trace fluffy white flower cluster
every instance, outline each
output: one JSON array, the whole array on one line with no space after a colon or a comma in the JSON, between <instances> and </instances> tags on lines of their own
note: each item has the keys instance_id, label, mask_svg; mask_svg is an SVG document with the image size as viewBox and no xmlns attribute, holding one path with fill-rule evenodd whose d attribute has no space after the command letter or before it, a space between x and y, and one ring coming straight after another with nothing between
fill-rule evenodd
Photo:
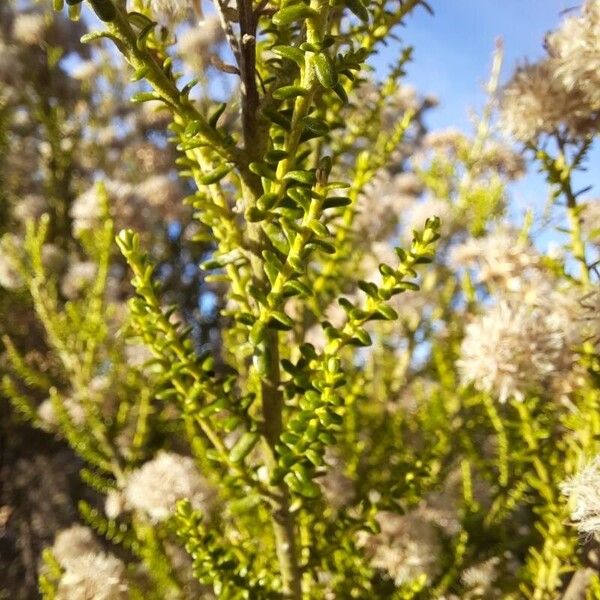
<instances>
[{"instance_id":1,"label":"fluffy white flower cluster","mask_svg":"<svg viewBox=\"0 0 600 600\"><path fill-rule=\"evenodd\" d=\"M528 242L520 239L516 233L507 229L499 229L487 235L479 238L470 238L452 249L449 256L449 263L454 269L476 267L476 281L502 292L523 292L525 287L531 287L535 282L539 282L541 275L538 269L541 262L541 256Z\"/></svg>"},{"instance_id":2,"label":"fluffy white flower cluster","mask_svg":"<svg viewBox=\"0 0 600 600\"><path fill-rule=\"evenodd\" d=\"M547 39L548 56L539 62L518 68L505 90L502 99L502 120L505 130L523 143L535 143L540 134L552 134L562 129L571 136L578 137L598 129L597 113L600 107L600 0L587 0L580 16L566 19L558 30L550 34Z\"/></svg>"},{"instance_id":3,"label":"fluffy white flower cluster","mask_svg":"<svg viewBox=\"0 0 600 600\"><path fill-rule=\"evenodd\" d=\"M491 393L501 402L514 398L521 401L527 392L556 391L568 378L573 360L573 322L567 310L545 304L537 306L502 300L466 327L466 334L461 347L461 358L456 362L464 384L472 384L479 390Z\"/></svg>"},{"instance_id":4,"label":"fluffy white flower cluster","mask_svg":"<svg viewBox=\"0 0 600 600\"><path fill-rule=\"evenodd\" d=\"M569 17L563 21L560 28L548 36L547 41L549 52L556 65L555 73L567 89L580 89L592 107L600 110L600 0L588 0L584 5L581 15Z\"/></svg>"},{"instance_id":5,"label":"fluffy white flower cluster","mask_svg":"<svg viewBox=\"0 0 600 600\"><path fill-rule=\"evenodd\" d=\"M379 513L376 517L381 530L378 534L372 534L360 535L359 544L364 547L373 567L387 572L394 580L397 585L402 585L425 575L429 582L438 574L440 566L438 559L442 548L440 536L436 527L429 521L421 516L416 510L404 515L384 511Z\"/></svg>"},{"instance_id":6,"label":"fluffy white flower cluster","mask_svg":"<svg viewBox=\"0 0 600 600\"><path fill-rule=\"evenodd\" d=\"M561 484L561 491L568 497L571 510L571 518L575 521L580 532L589 535L600 532L600 456L596 456L573 476Z\"/></svg>"},{"instance_id":7,"label":"fluffy white flower cluster","mask_svg":"<svg viewBox=\"0 0 600 600\"><path fill-rule=\"evenodd\" d=\"M209 512L215 492L210 485L197 471L193 459L173 453L162 451L153 459L131 473L124 487L123 494L126 507L145 513L153 522L159 522L168 518L173 513L177 500L188 499L194 507Z\"/></svg>"},{"instance_id":8,"label":"fluffy white flower cluster","mask_svg":"<svg viewBox=\"0 0 600 600\"><path fill-rule=\"evenodd\" d=\"M125 565L113 555L104 552L90 529L79 525L75 525L58 533L52 548L54 556L64 570L57 591L57 600L124 600L128 597L127 592L127 584L125 580Z\"/></svg>"}]
</instances>

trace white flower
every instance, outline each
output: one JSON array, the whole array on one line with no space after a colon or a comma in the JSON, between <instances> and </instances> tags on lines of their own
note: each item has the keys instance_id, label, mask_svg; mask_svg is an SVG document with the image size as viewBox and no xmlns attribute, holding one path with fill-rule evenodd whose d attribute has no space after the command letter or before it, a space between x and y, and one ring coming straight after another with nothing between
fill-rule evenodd
<instances>
[{"instance_id":1,"label":"white flower","mask_svg":"<svg viewBox=\"0 0 600 600\"><path fill-rule=\"evenodd\" d=\"M110 519L115 519L124 511L125 505L125 500L121 491L117 490L110 490L107 495L105 499L104 507L106 516Z\"/></svg>"},{"instance_id":2,"label":"white flower","mask_svg":"<svg viewBox=\"0 0 600 600\"><path fill-rule=\"evenodd\" d=\"M577 522L578 531L585 534L593 534L600 531L600 456L597 456L589 462L576 474L561 484L561 492L568 497L572 519Z\"/></svg>"},{"instance_id":3,"label":"white flower","mask_svg":"<svg viewBox=\"0 0 600 600\"><path fill-rule=\"evenodd\" d=\"M10 290L15 290L20 288L25 284L19 271L18 258L22 251L22 242L18 237L13 234L6 234L0 238L0 286Z\"/></svg>"},{"instance_id":4,"label":"white flower","mask_svg":"<svg viewBox=\"0 0 600 600\"><path fill-rule=\"evenodd\" d=\"M497 557L493 557L485 561L476 564L464 570L461 576L461 583L468 589L479 593L483 593L490 589L492 585L498 576L497 566L500 561Z\"/></svg>"},{"instance_id":5,"label":"white flower","mask_svg":"<svg viewBox=\"0 0 600 600\"><path fill-rule=\"evenodd\" d=\"M429 583L438 574L440 566L439 561L439 555L441 551L441 541L437 528L415 510L404 515L384 511L379 513L376 517L381 529L379 534L361 534L359 538L359 545L363 546L368 557L373 567L388 572L397 585L405 584L425 574Z\"/></svg>"},{"instance_id":6,"label":"white flower","mask_svg":"<svg viewBox=\"0 0 600 600\"><path fill-rule=\"evenodd\" d=\"M151 5L156 14L168 20L177 21L181 21L189 15L193 7L193 3L192 0L151 0Z\"/></svg>"},{"instance_id":7,"label":"white flower","mask_svg":"<svg viewBox=\"0 0 600 600\"><path fill-rule=\"evenodd\" d=\"M213 491L209 484L198 472L192 459L177 454L161 451L154 458L130 474L124 489L124 494L128 505L132 508L147 514L152 521L158 522L167 519L173 512L176 502L182 499L188 499L194 507L209 510L213 495Z\"/></svg>"},{"instance_id":8,"label":"white flower","mask_svg":"<svg viewBox=\"0 0 600 600\"><path fill-rule=\"evenodd\" d=\"M57 533L52 549L53 555L64 569L69 564L83 555L96 553L100 551L101 547L92 530L87 527L76 524Z\"/></svg>"},{"instance_id":9,"label":"white flower","mask_svg":"<svg viewBox=\"0 0 600 600\"><path fill-rule=\"evenodd\" d=\"M355 220L355 226L360 233L361 239L358 241L382 240L388 237L394 230L400 217L415 200L415 196L405 192L406 186L406 179L403 174L394 176L382 170L365 189L358 202Z\"/></svg>"},{"instance_id":10,"label":"white flower","mask_svg":"<svg viewBox=\"0 0 600 600\"><path fill-rule=\"evenodd\" d=\"M588 0L584 6L581 16L573 16L564 20L559 29L551 33L547 39L548 50L556 65L556 75L567 89L580 89L592 106L596 109L600 109L600 0Z\"/></svg>"},{"instance_id":11,"label":"white flower","mask_svg":"<svg viewBox=\"0 0 600 600\"><path fill-rule=\"evenodd\" d=\"M512 79L504 89L501 102L501 122L505 131L519 141L526 143L535 143L541 134L551 134L563 127L574 137L584 135L597 128L592 107L580 87L566 87L557 76L556 63L548 58L537 63L520 67L516 71Z\"/></svg>"},{"instance_id":12,"label":"white flower","mask_svg":"<svg viewBox=\"0 0 600 600\"><path fill-rule=\"evenodd\" d=\"M477 267L477 282L492 286L502 291L521 292L528 281L532 284L539 279L537 270L541 262L541 255L527 242L520 239L516 233L507 229L499 229L481 238L471 238L451 250L449 256L449 264L456 269L462 267Z\"/></svg>"},{"instance_id":13,"label":"white flower","mask_svg":"<svg viewBox=\"0 0 600 600\"><path fill-rule=\"evenodd\" d=\"M75 262L70 266L67 272L62 279L61 284L61 290L65 297L69 299L74 299L87 287L92 283L96 275L97 267L95 263L90 261Z\"/></svg>"},{"instance_id":14,"label":"white flower","mask_svg":"<svg viewBox=\"0 0 600 600\"><path fill-rule=\"evenodd\" d=\"M14 209L14 215L19 221L24 222L38 219L48 208L48 203L44 197L36 194L26 194L16 205Z\"/></svg>"},{"instance_id":15,"label":"white flower","mask_svg":"<svg viewBox=\"0 0 600 600\"><path fill-rule=\"evenodd\" d=\"M13 36L15 40L26 45L36 45L42 42L45 29L45 20L43 15L34 13L21 13L16 16L13 23Z\"/></svg>"},{"instance_id":16,"label":"white flower","mask_svg":"<svg viewBox=\"0 0 600 600\"><path fill-rule=\"evenodd\" d=\"M219 17L215 15L211 15L193 27L188 29L179 35L177 47L184 61L193 69L200 72L207 64L209 60L211 49L223 39L223 31Z\"/></svg>"},{"instance_id":17,"label":"white flower","mask_svg":"<svg viewBox=\"0 0 600 600\"><path fill-rule=\"evenodd\" d=\"M463 384L473 384L478 390L490 392L502 402L510 398L522 400L528 391L541 392L560 385L565 380L573 361L572 338L572 320L565 310L553 310L553 306L532 306L522 303L509 303L502 300L466 327L466 334L461 347L461 357L457 362Z\"/></svg>"},{"instance_id":18,"label":"white flower","mask_svg":"<svg viewBox=\"0 0 600 600\"><path fill-rule=\"evenodd\" d=\"M57 595L57 600L124 600L128 597L126 584L124 580L125 566L121 561L112 555L104 553L90 553L78 556L69 562L58 586Z\"/></svg>"}]
</instances>

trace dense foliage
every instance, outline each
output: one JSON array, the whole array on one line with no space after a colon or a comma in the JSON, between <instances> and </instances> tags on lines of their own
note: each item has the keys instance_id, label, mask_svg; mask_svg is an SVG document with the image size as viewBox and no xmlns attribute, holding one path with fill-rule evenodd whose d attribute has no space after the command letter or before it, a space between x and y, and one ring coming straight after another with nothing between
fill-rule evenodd
<instances>
[{"instance_id":1,"label":"dense foliage","mask_svg":"<svg viewBox=\"0 0 600 600\"><path fill-rule=\"evenodd\" d=\"M397 37L410 12L431 9L422 0L216 0L209 12L198 0L66 0L48 5L11 0L0 5L0 285L3 455L0 517L2 597L77 599L586 598L599 598L600 457L600 202L578 187L600 123L600 0L589 0L547 37L545 59L519 67L506 85L500 87L501 47L494 54L486 104L470 132L427 130L425 116L437 103L403 83L404 71L414 52ZM550 199L542 209L510 210L509 186L529 168L539 168L547 178ZM393 46L398 61L377 76L374 67L383 44Z\"/></svg>"}]
</instances>

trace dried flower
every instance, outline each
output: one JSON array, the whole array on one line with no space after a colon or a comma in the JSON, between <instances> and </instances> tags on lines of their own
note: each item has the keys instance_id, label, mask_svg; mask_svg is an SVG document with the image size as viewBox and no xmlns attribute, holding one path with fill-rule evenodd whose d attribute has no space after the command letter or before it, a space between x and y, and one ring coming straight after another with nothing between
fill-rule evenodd
<instances>
[{"instance_id":1,"label":"dried flower","mask_svg":"<svg viewBox=\"0 0 600 600\"><path fill-rule=\"evenodd\" d=\"M195 71L200 72L205 69L210 57L210 50L224 38L223 31L218 15L211 15L193 27L188 29L179 35L177 48L185 62Z\"/></svg>"},{"instance_id":2,"label":"dried flower","mask_svg":"<svg viewBox=\"0 0 600 600\"><path fill-rule=\"evenodd\" d=\"M474 384L477 389L491 393L503 402L510 398L522 400L528 391L540 393L566 383L565 377L569 372L573 361L572 338L572 320L566 310L556 309L550 304L532 306L522 303L501 301L466 327L466 334L461 347L461 356L457 364L464 384Z\"/></svg>"},{"instance_id":3,"label":"dried flower","mask_svg":"<svg viewBox=\"0 0 600 600\"><path fill-rule=\"evenodd\" d=\"M415 200L415 196L405 193L406 185L406 179L403 174L394 176L382 170L366 188L358 203L355 227L360 232L362 241L376 241L386 239L394 230L397 225L400 216Z\"/></svg>"},{"instance_id":4,"label":"dried flower","mask_svg":"<svg viewBox=\"0 0 600 600\"><path fill-rule=\"evenodd\" d=\"M128 599L127 585L124 579L125 567L123 563L111 554L101 553L91 553L78 556L69 562L58 586L57 595L57 600L124 600Z\"/></svg>"},{"instance_id":5,"label":"dried flower","mask_svg":"<svg viewBox=\"0 0 600 600\"><path fill-rule=\"evenodd\" d=\"M16 205L13 212L14 216L21 222L25 222L29 220L36 220L49 208L46 199L42 196L35 194L26 194Z\"/></svg>"},{"instance_id":6,"label":"dried flower","mask_svg":"<svg viewBox=\"0 0 600 600\"><path fill-rule=\"evenodd\" d=\"M96 275L97 267L95 263L90 261L83 261L71 264L67 272L62 279L61 284L61 291L66 298L73 299L77 297L94 279Z\"/></svg>"},{"instance_id":7,"label":"dried flower","mask_svg":"<svg viewBox=\"0 0 600 600\"><path fill-rule=\"evenodd\" d=\"M516 180L522 177L525 172L525 163L522 155L516 152L506 145L497 141L490 141L486 145L473 168L477 171L483 171L490 170L504 175L511 180Z\"/></svg>"},{"instance_id":8,"label":"dried flower","mask_svg":"<svg viewBox=\"0 0 600 600\"><path fill-rule=\"evenodd\" d=\"M53 555L61 565L66 568L68 564L79 559L82 555L93 554L100 551L101 547L92 530L87 527L76 524L68 528L61 530L56 536L52 549Z\"/></svg>"},{"instance_id":9,"label":"dried flower","mask_svg":"<svg viewBox=\"0 0 600 600\"><path fill-rule=\"evenodd\" d=\"M151 520L157 522L167 519L173 512L176 502L185 498L189 499L192 505L205 511L209 511L213 492L209 483L199 474L191 458L163 451L158 453L155 458L130 474L124 489L124 493L128 506L147 514Z\"/></svg>"},{"instance_id":10,"label":"dried flower","mask_svg":"<svg viewBox=\"0 0 600 600\"><path fill-rule=\"evenodd\" d=\"M540 62L519 67L511 80L504 89L501 101L501 120L504 129L518 140L525 143L536 143L539 136L543 134L551 134L564 129L570 136L575 138L588 133L597 126L592 107L578 88L567 89L556 76L555 64L551 60L547 59Z\"/></svg>"},{"instance_id":11,"label":"dried flower","mask_svg":"<svg viewBox=\"0 0 600 600\"><path fill-rule=\"evenodd\" d=\"M596 110L600 109L600 0L588 0L584 5L581 16L573 16L564 20L559 29L549 34L546 41L548 50L555 64L555 75L566 89L580 91L586 98L591 107Z\"/></svg>"},{"instance_id":12,"label":"dried flower","mask_svg":"<svg viewBox=\"0 0 600 600\"><path fill-rule=\"evenodd\" d=\"M13 36L16 41L30 46L40 44L43 40L46 25L44 15L35 13L21 13L16 16L13 23Z\"/></svg>"},{"instance_id":13,"label":"dried flower","mask_svg":"<svg viewBox=\"0 0 600 600\"><path fill-rule=\"evenodd\" d=\"M480 238L471 238L451 250L449 256L450 265L454 268L477 266L477 281L501 291L520 292L528 280L537 279L538 269L541 262L541 256L529 242L518 237L517 233L505 228L501 228Z\"/></svg>"},{"instance_id":14,"label":"dried flower","mask_svg":"<svg viewBox=\"0 0 600 600\"><path fill-rule=\"evenodd\" d=\"M378 513L376 518L381 529L380 533L360 535L359 545L363 546L368 557L373 567L388 572L398 586L404 584L424 575L429 582L437 575L440 567L439 556L441 549L441 540L436 527L416 511L401 515L386 511Z\"/></svg>"},{"instance_id":15,"label":"dried flower","mask_svg":"<svg viewBox=\"0 0 600 600\"><path fill-rule=\"evenodd\" d=\"M115 519L124 511L125 507L125 500L121 491L117 490L110 490L106 496L105 501L104 508L106 516L110 519Z\"/></svg>"},{"instance_id":16,"label":"dried flower","mask_svg":"<svg viewBox=\"0 0 600 600\"><path fill-rule=\"evenodd\" d=\"M325 459L327 467L327 472L321 477L318 480L324 496L328 503L335 508L340 508L351 503L355 494L354 482L344 474L344 466L342 461L339 456L328 448Z\"/></svg>"},{"instance_id":17,"label":"dried flower","mask_svg":"<svg viewBox=\"0 0 600 600\"><path fill-rule=\"evenodd\" d=\"M464 570L461 576L461 583L469 590L481 594L489 590L498 576L498 572L497 568L500 561L498 557L493 557L489 559L471 566Z\"/></svg>"},{"instance_id":18,"label":"dried flower","mask_svg":"<svg viewBox=\"0 0 600 600\"><path fill-rule=\"evenodd\" d=\"M10 290L15 290L20 288L25 284L20 273L18 261L18 257L22 251L22 241L15 234L6 234L0 238L0 286Z\"/></svg>"},{"instance_id":19,"label":"dried flower","mask_svg":"<svg viewBox=\"0 0 600 600\"><path fill-rule=\"evenodd\" d=\"M466 135L456 128L447 128L444 129L428 133L423 140L424 146L432 150L439 151L449 152L457 154L465 149L470 145Z\"/></svg>"},{"instance_id":20,"label":"dried flower","mask_svg":"<svg viewBox=\"0 0 600 600\"><path fill-rule=\"evenodd\" d=\"M583 466L576 474L565 481L560 485L562 493L568 497L572 519L577 522L578 529L581 533L590 535L600 531L600 455L596 457Z\"/></svg>"},{"instance_id":21,"label":"dried flower","mask_svg":"<svg viewBox=\"0 0 600 600\"><path fill-rule=\"evenodd\" d=\"M193 8L193 4L192 0L152 0L151 3L152 8L156 14L168 20L176 22L184 20L190 13Z\"/></svg>"}]
</instances>

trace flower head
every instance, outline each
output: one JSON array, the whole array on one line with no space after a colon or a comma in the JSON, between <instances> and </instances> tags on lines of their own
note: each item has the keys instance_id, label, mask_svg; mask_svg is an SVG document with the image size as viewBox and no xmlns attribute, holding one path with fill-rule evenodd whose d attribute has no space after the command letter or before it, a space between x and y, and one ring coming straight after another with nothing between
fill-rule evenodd
<instances>
[{"instance_id":1,"label":"flower head","mask_svg":"<svg viewBox=\"0 0 600 600\"><path fill-rule=\"evenodd\" d=\"M555 74L565 88L572 90L577 89L582 93L592 108L596 110L600 109L600 0L588 0L584 5L581 15L566 18L559 28L548 36L546 42L549 53L555 64Z\"/></svg>"},{"instance_id":2,"label":"flower head","mask_svg":"<svg viewBox=\"0 0 600 600\"><path fill-rule=\"evenodd\" d=\"M477 281L502 292L521 292L525 282L532 279L537 279L537 270L541 262L541 255L527 242L518 238L515 232L505 229L499 229L481 238L471 238L451 250L449 258L451 266L455 268L477 266Z\"/></svg>"},{"instance_id":3,"label":"flower head","mask_svg":"<svg viewBox=\"0 0 600 600\"><path fill-rule=\"evenodd\" d=\"M402 585L424 575L430 581L437 575L439 568L439 556L441 549L441 539L436 527L416 511L403 515L384 511L377 514L377 518L381 531L376 534L363 535L359 540L359 544L364 547L373 567L387 572L394 580L397 585Z\"/></svg>"},{"instance_id":4,"label":"flower head","mask_svg":"<svg viewBox=\"0 0 600 600\"><path fill-rule=\"evenodd\" d=\"M65 568L72 562L75 561L83 555L96 553L100 551L101 547L92 530L87 527L76 524L57 533L52 549L53 554L59 563Z\"/></svg>"},{"instance_id":5,"label":"flower head","mask_svg":"<svg viewBox=\"0 0 600 600\"><path fill-rule=\"evenodd\" d=\"M182 499L189 499L193 506L209 511L213 492L209 484L198 472L191 458L172 453L162 451L157 454L155 458L130 474L124 488L124 494L127 505L148 515L151 520L157 522L167 519L173 512L176 502Z\"/></svg>"},{"instance_id":6,"label":"flower head","mask_svg":"<svg viewBox=\"0 0 600 600\"><path fill-rule=\"evenodd\" d=\"M579 532L586 534L593 534L600 531L600 456L596 456L574 475L561 484L561 492L568 497L571 510L571 518L576 521Z\"/></svg>"},{"instance_id":7,"label":"flower head","mask_svg":"<svg viewBox=\"0 0 600 600\"><path fill-rule=\"evenodd\" d=\"M37 13L23 13L17 15L13 23L13 37L17 41L30 46L36 45L42 42L46 27L44 15Z\"/></svg>"},{"instance_id":8,"label":"flower head","mask_svg":"<svg viewBox=\"0 0 600 600\"><path fill-rule=\"evenodd\" d=\"M124 578L125 567L122 562L111 554L101 553L89 553L78 556L69 562L58 586L57 595L57 600L124 600L128 597L127 592L127 585Z\"/></svg>"},{"instance_id":9,"label":"flower head","mask_svg":"<svg viewBox=\"0 0 600 600\"><path fill-rule=\"evenodd\" d=\"M456 362L464 384L472 383L479 390L490 392L502 402L510 398L522 400L528 391L541 392L549 388L554 389L563 384L573 362L572 337L572 320L566 311L546 305L533 306L522 303L501 301L466 327L466 334L461 347L461 358Z\"/></svg>"},{"instance_id":10,"label":"flower head","mask_svg":"<svg viewBox=\"0 0 600 600\"><path fill-rule=\"evenodd\" d=\"M555 63L548 58L537 63L525 65L518 68L510 81L504 89L501 101L501 119L503 127L508 133L518 140L525 143L536 143L541 134L550 134L564 129L572 138L584 135L597 127L593 108L579 88L567 88L556 75Z\"/></svg>"}]
</instances>

